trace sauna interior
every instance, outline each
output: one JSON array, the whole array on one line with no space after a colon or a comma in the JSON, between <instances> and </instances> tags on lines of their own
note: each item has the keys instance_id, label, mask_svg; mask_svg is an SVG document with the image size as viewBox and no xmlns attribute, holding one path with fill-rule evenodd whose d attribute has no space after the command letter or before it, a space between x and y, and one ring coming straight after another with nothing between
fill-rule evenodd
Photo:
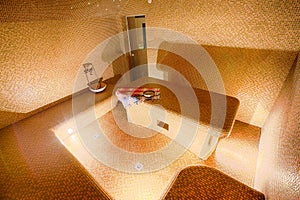
<instances>
[{"instance_id":1,"label":"sauna interior","mask_svg":"<svg viewBox=\"0 0 300 200\"><path fill-rule=\"evenodd\" d=\"M203 0L47 0L9 0L0 3L0 199L155 199L268 199L295 200L300 198L300 146L300 2L296 0L241 1ZM142 92L140 97L119 93L129 88L139 87ZM149 91L161 95L156 99L148 99ZM91 89L92 83L100 87Z\"/></svg>"}]
</instances>

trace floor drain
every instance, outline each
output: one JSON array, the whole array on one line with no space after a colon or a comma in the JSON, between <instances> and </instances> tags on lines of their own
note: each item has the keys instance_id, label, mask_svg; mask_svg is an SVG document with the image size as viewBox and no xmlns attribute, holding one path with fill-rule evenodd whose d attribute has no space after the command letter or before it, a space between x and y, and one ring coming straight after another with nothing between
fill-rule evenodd
<instances>
[{"instance_id":1,"label":"floor drain","mask_svg":"<svg viewBox=\"0 0 300 200\"><path fill-rule=\"evenodd\" d=\"M143 165L140 163L136 163L135 168L139 171L143 169Z\"/></svg>"}]
</instances>

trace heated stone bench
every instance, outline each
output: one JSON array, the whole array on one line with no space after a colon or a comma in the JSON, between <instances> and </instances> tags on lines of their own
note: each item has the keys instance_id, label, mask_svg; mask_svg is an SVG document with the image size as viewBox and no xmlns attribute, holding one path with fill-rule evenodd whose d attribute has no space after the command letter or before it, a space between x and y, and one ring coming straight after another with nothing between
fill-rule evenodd
<instances>
[{"instance_id":1,"label":"heated stone bench","mask_svg":"<svg viewBox=\"0 0 300 200\"><path fill-rule=\"evenodd\" d=\"M239 106L239 100L233 97L210 92L201 89L193 88L198 104L200 116L196 117L189 114L194 113L195 107L192 105L185 108L185 112L182 114L182 109L177 97L171 90L164 86L165 85L164 81L159 81L152 79L146 81L149 82L154 82L150 84L144 84L143 87L160 88L160 100L149 100L126 107L127 117L129 122L149 128L159 132L169 137L190 150L203 159L207 159L215 149L219 139L225 137L229 136L234 123L236 114ZM222 115L212 117L212 99L214 99L215 108L217 105L217 114L219 108L223 106L222 110L225 112L222 120ZM189 136L193 133L184 133L189 129L185 127L188 126L192 128L196 127L194 136ZM184 103L189 103L190 97L187 96L183 98ZM185 91L184 87L178 90ZM225 123L217 123L223 120ZM192 139L192 142L187 141ZM225 100L224 104L221 103Z\"/></svg>"},{"instance_id":2,"label":"heated stone bench","mask_svg":"<svg viewBox=\"0 0 300 200\"><path fill-rule=\"evenodd\" d=\"M208 167L204 166L191 166L184 169L176 176L171 184L168 189L163 199L199 199L208 200L212 199L217 200L222 199L233 200L242 199L246 199L265 200L264 194L263 194L249 187L225 174L213 168Z\"/></svg>"},{"instance_id":3,"label":"heated stone bench","mask_svg":"<svg viewBox=\"0 0 300 200\"><path fill-rule=\"evenodd\" d=\"M236 114L239 106L239 102L236 98L225 95L218 94L195 88L192 89L196 97L199 110L198 117L193 116L195 105L188 106L184 113L176 96L166 85L170 84L165 81L149 78L140 81L143 83L150 83L138 86L145 87L160 88L160 99L156 100L149 100L126 107L126 111L128 122L136 124L153 130L161 133L167 136L194 153L204 160L208 158L215 149L220 138L229 136L234 123ZM76 113L80 113L77 118L81 127L84 127L114 108L118 100L115 96L107 97L99 102L94 98L92 93L88 93L84 96L84 100L78 99L79 104L74 107ZM113 90L127 85L117 85L115 88L109 84L107 90L103 93L95 96L97 98L116 92ZM215 108L222 108L221 111L226 113L221 113L212 119L212 99L214 99ZM95 106L83 105L79 102L85 102L88 98L92 99L91 104L96 101ZM189 105L191 97L183 95L183 99L184 103ZM184 94L185 88L183 87L178 89ZM224 123L217 123L222 121L223 119ZM93 112L94 115L88 114ZM133 88L133 85L128 86ZM84 110L87 106L89 108Z\"/></svg>"}]
</instances>

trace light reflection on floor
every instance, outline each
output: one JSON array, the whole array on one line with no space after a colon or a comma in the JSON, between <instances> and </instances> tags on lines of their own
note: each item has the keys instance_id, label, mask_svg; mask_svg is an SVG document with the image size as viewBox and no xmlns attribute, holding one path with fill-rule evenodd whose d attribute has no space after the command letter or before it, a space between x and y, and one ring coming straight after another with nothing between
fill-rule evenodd
<instances>
[{"instance_id":1,"label":"light reflection on floor","mask_svg":"<svg viewBox=\"0 0 300 200\"><path fill-rule=\"evenodd\" d=\"M115 199L160 199L167 189L174 176L183 168L189 165L207 165L218 169L244 183L252 188L255 172L258 143L259 139L260 129L256 127L237 121L234 126L232 133L229 138L221 140L216 150L208 160L204 161L200 159L190 151L186 151L181 157L170 165L160 170L151 173L135 174L121 172L104 165L94 158L83 146L80 141L78 134L74 128L73 134L68 132L69 128L74 126L73 122L69 121L54 129L55 134L71 153L75 156L102 187ZM101 122L99 121L103 129L118 131L113 134L118 134L121 139L117 139L113 141L118 147L127 147L131 150L140 152L147 151L156 149L166 145L171 140L167 137L159 134L151 137L153 141L144 142L140 139L133 142L134 147L128 147L129 136L117 127L112 127L114 123L105 120L112 120L108 112Z\"/></svg>"}]
</instances>

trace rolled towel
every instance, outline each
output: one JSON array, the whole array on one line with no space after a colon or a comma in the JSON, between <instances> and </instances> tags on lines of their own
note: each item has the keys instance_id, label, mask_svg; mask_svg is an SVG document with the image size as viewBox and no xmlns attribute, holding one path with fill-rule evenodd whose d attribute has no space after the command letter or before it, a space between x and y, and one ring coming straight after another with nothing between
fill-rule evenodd
<instances>
[{"instance_id":1,"label":"rolled towel","mask_svg":"<svg viewBox=\"0 0 300 200\"><path fill-rule=\"evenodd\" d=\"M133 97L127 94L121 93L117 90L116 93L116 95L118 99L122 104L124 108L126 108L131 105L134 104L136 104L137 105L139 101L140 100L136 97Z\"/></svg>"}]
</instances>

